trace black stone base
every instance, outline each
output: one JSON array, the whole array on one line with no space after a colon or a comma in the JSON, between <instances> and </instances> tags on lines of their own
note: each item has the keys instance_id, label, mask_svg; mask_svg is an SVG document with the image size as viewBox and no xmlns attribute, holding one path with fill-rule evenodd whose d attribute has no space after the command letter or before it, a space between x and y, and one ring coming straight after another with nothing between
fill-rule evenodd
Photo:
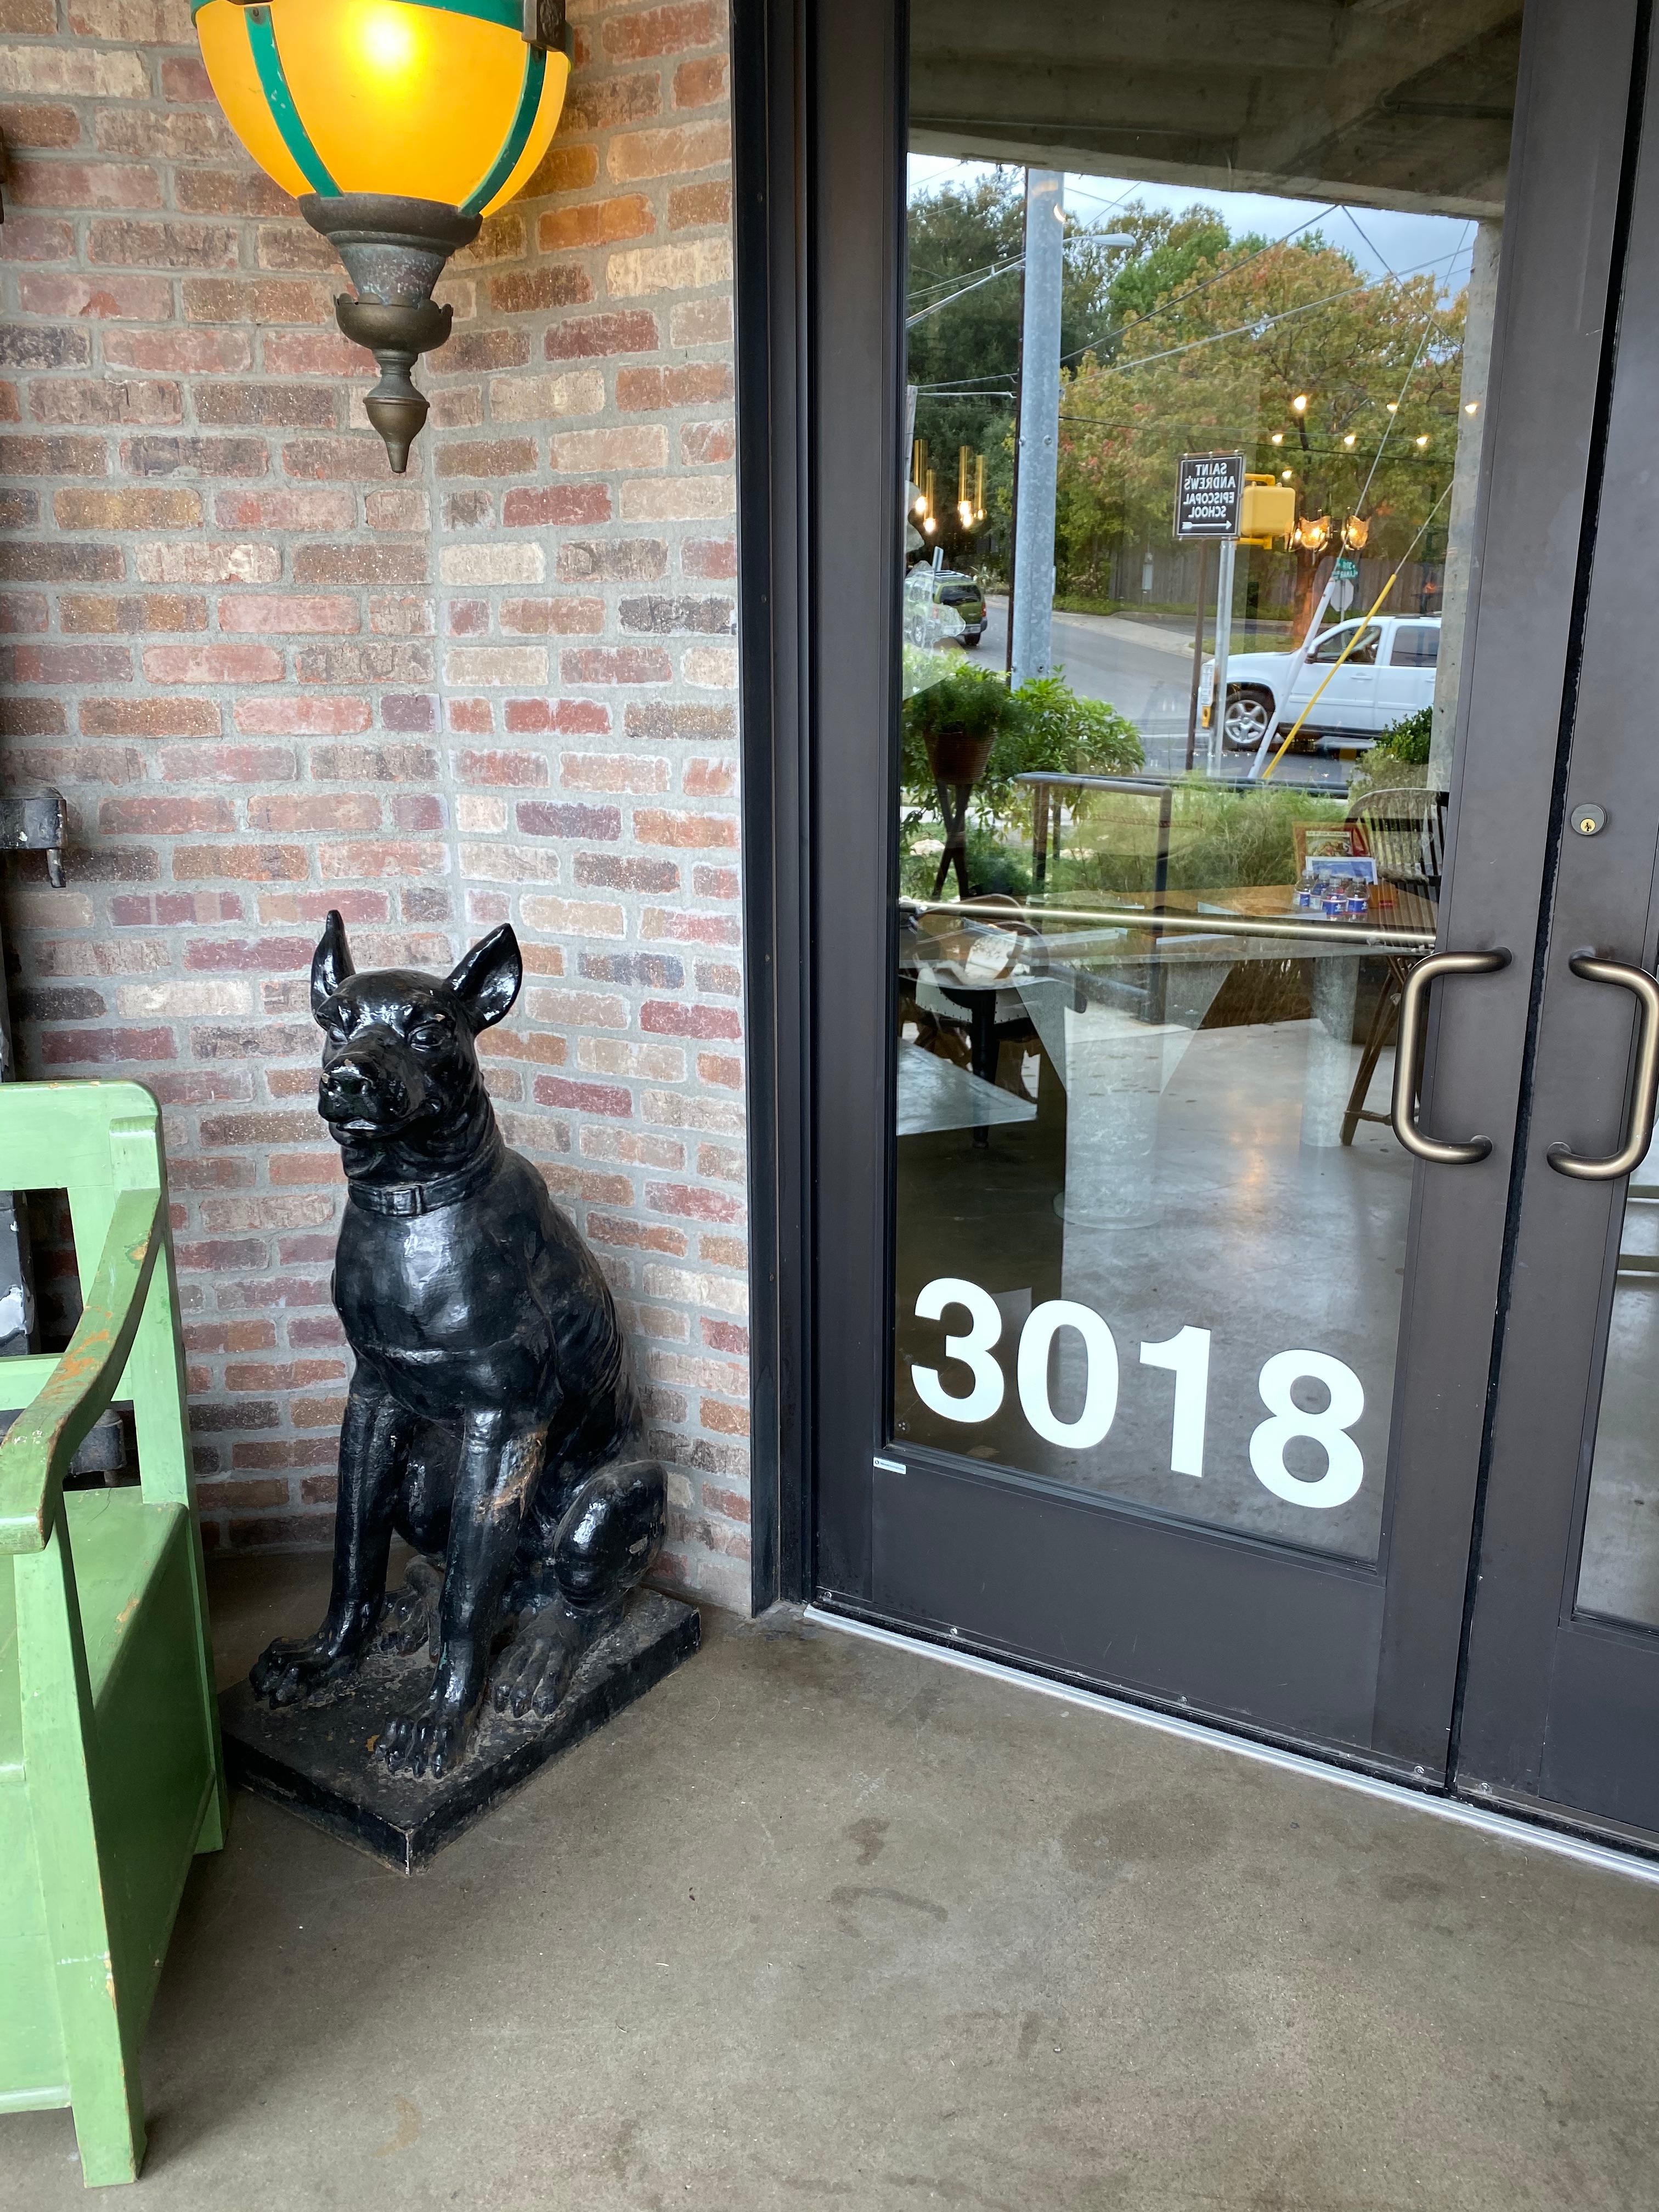
<instances>
[{"instance_id":1,"label":"black stone base","mask_svg":"<svg viewBox=\"0 0 1659 2212\"><path fill-rule=\"evenodd\" d=\"M371 1748L389 1713L418 1703L431 1680L431 1662L423 1650L409 1658L378 1652L328 1701L277 1711L257 1700L245 1680L223 1692L219 1705L231 1778L404 1873L413 1873L511 1790L637 1699L698 1650L701 1618L695 1608L648 1589L635 1593L622 1621L585 1656L560 1706L550 1719L515 1719L487 1708L470 1754L457 1771L435 1780L390 1773Z\"/></svg>"}]
</instances>

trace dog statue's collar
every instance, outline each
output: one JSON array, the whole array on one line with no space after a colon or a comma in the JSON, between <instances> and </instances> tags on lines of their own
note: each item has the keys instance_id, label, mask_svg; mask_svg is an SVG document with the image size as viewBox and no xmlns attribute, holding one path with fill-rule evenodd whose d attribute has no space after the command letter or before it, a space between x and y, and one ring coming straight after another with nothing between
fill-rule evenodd
<instances>
[{"instance_id":1,"label":"dog statue's collar","mask_svg":"<svg viewBox=\"0 0 1659 2212\"><path fill-rule=\"evenodd\" d=\"M353 1179L349 1182L350 1200L368 1212L389 1216L416 1217L463 1200L481 1188L499 1165L505 1147L496 1133L477 1158L462 1169L419 1182L375 1184Z\"/></svg>"}]
</instances>

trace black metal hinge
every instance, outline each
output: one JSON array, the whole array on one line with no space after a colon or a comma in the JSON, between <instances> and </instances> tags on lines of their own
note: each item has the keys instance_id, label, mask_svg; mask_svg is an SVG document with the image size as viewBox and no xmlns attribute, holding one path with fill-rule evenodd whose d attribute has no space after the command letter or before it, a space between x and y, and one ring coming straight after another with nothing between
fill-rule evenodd
<instances>
[{"instance_id":1,"label":"black metal hinge","mask_svg":"<svg viewBox=\"0 0 1659 2212\"><path fill-rule=\"evenodd\" d=\"M46 854L48 877L54 888L63 888L65 881L62 852L66 841L66 818L64 799L55 789L38 788L0 793L0 850L43 849Z\"/></svg>"},{"instance_id":2,"label":"black metal hinge","mask_svg":"<svg viewBox=\"0 0 1659 2212\"><path fill-rule=\"evenodd\" d=\"M561 50L570 52L570 34L567 22L564 0L523 0L523 37L527 43L544 51Z\"/></svg>"}]
</instances>

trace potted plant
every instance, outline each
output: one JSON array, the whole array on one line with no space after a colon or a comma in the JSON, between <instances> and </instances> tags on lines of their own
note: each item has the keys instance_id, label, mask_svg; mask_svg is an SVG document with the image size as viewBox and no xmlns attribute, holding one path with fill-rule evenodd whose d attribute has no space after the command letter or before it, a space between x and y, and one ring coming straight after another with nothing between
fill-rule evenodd
<instances>
[{"instance_id":1,"label":"potted plant","mask_svg":"<svg viewBox=\"0 0 1659 2212\"><path fill-rule=\"evenodd\" d=\"M1019 726L1024 712L1000 678L965 666L913 695L905 703L904 781L912 785L921 781L917 750L925 757L927 775L937 785L965 788L977 782L985 772L998 737Z\"/></svg>"}]
</instances>

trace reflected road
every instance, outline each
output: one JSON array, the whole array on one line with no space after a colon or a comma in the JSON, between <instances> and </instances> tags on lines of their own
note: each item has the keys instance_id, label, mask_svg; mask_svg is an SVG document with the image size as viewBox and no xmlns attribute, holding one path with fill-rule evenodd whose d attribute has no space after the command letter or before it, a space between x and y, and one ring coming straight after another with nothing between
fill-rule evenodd
<instances>
[{"instance_id":1,"label":"reflected road","mask_svg":"<svg viewBox=\"0 0 1659 2212\"><path fill-rule=\"evenodd\" d=\"M1057 612L1053 616L1054 659L1068 683L1080 696L1105 700L1133 722L1141 733L1148 768L1159 773L1181 772L1184 764L1192 672L1192 628L1127 614L1103 617ZM1289 754L1275 771L1273 781L1345 792L1347 772L1340 760L1325 756ZM1006 600L987 597L988 625L981 644L968 656L981 666L999 670L1006 664ZM1221 777L1240 781L1249 774L1249 757L1228 753L1222 756ZM1200 730L1198 758L1203 763L1207 734Z\"/></svg>"}]
</instances>

